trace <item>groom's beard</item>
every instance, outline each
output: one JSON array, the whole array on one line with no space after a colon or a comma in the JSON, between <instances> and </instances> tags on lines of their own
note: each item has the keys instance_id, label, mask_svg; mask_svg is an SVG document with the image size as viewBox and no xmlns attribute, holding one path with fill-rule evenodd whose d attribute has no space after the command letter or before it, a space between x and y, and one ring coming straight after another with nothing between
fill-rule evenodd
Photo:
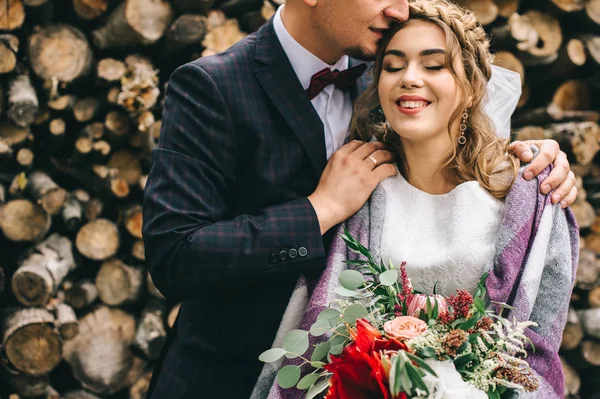
<instances>
[{"instance_id":1,"label":"groom's beard","mask_svg":"<svg viewBox=\"0 0 600 399\"><path fill-rule=\"evenodd\" d=\"M360 46L355 46L357 47L353 47L346 49L345 54L346 54L350 57L361 60L366 61L374 61L376 57L376 52L372 52Z\"/></svg>"}]
</instances>

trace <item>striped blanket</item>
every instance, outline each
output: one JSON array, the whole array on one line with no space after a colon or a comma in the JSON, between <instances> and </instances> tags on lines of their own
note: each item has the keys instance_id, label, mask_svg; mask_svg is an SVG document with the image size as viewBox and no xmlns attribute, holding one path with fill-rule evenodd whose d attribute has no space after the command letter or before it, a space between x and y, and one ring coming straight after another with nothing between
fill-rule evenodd
<instances>
[{"instance_id":1,"label":"striped blanket","mask_svg":"<svg viewBox=\"0 0 600 399\"><path fill-rule=\"evenodd\" d=\"M542 195L537 187L549 175L550 167L534 179L527 182L522 176L524 165L505 202L505 211L498 236L494 264L486 283L490 300L508 304L516 308L506 317L536 321L538 327L527 330L527 335L535 347L535 352L528 350L527 360L540 379L540 388L533 393L519 392L519 398L562 398L564 394L563 372L558 352L565 323L579 255L579 234L573 211L551 204L549 195ZM325 270L317 282L308 282L300 278L283 318L273 347L281 347L283 337L289 330L297 328L308 330L318 315L336 296L333 289L338 285L338 275L348 267L344 260L355 259L357 255L349 251L341 238L336 237L332 245ZM384 190L378 186L367 204L344 224L352 236L368 247L378 260L386 199ZM302 392L296 389L281 389L276 383L276 374L282 362L265 365L250 399L284 399L301 398ZM311 336L311 344L318 343L317 339ZM285 364L293 364L295 360L285 360Z\"/></svg>"}]
</instances>

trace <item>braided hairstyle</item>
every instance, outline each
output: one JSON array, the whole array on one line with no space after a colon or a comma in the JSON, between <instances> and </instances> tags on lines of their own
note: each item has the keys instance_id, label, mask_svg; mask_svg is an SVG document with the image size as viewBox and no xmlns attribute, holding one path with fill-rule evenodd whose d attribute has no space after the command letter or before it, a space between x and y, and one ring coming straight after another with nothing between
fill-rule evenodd
<instances>
[{"instance_id":1,"label":"braided hairstyle","mask_svg":"<svg viewBox=\"0 0 600 399\"><path fill-rule=\"evenodd\" d=\"M483 110L482 103L491 74L492 55L489 50L489 41L484 30L477 22L473 13L457 5L445 0L418 0L409 2L410 17L407 21L390 29L382 40L375 61L373 70L374 82L355 102L351 126L352 135L366 141L370 140L373 136L384 142L404 160L400 136L392 132L388 134L378 95L378 83L382 72L384 53L395 34L413 21L428 21L436 24L444 31L446 38L446 65L464 95L462 101L452 115L448 123L448 131L454 144L444 166L458 184L476 179L492 196L503 199L508 193L517 174L519 165L518 160L507 153L508 140L500 138L495 134L492 123ZM453 122L469 107L469 116L466 121L467 129L464 133L467 141L463 146L458 144L458 132L452 132ZM400 172L407 178L409 171L405 162L399 162ZM458 73L455 67L456 60L461 60L464 67L464 73Z\"/></svg>"}]
</instances>

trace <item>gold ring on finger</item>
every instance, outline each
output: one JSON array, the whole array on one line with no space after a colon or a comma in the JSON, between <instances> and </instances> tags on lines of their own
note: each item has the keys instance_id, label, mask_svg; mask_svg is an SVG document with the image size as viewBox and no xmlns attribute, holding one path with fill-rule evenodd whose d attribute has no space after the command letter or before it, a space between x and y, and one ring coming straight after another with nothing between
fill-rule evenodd
<instances>
[{"instance_id":1,"label":"gold ring on finger","mask_svg":"<svg viewBox=\"0 0 600 399\"><path fill-rule=\"evenodd\" d=\"M374 167L376 167L378 163L377 159L376 159L372 154L368 156L368 159L372 161L374 165Z\"/></svg>"}]
</instances>

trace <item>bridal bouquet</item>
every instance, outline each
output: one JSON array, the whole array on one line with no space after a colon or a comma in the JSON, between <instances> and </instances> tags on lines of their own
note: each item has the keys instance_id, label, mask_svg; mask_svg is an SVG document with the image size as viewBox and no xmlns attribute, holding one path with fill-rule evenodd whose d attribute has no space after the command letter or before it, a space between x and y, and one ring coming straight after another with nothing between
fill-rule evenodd
<instances>
[{"instance_id":1,"label":"bridal bouquet","mask_svg":"<svg viewBox=\"0 0 600 399\"><path fill-rule=\"evenodd\" d=\"M517 390L533 391L538 388L538 381L533 371L523 359L526 354L524 347L527 340L524 331L536 323L510 321L484 308L486 274L481 278L475 296L461 290L449 298L434 294L428 295L414 291L403 264L398 267L376 263L369 251L346 232L342 237L351 250L363 255L367 259L346 261L354 267L340 274L336 292L345 299L337 301L321 312L309 331L292 330L285 336L282 347L270 349L262 353L259 358L262 362L276 362L284 356L297 359L296 364L282 367L277 375L279 385L283 388L307 390L305 398L310 399L325 391L327 399L386 398L495 398L508 397ZM309 335L322 338L305 357L309 348Z\"/></svg>"}]
</instances>

